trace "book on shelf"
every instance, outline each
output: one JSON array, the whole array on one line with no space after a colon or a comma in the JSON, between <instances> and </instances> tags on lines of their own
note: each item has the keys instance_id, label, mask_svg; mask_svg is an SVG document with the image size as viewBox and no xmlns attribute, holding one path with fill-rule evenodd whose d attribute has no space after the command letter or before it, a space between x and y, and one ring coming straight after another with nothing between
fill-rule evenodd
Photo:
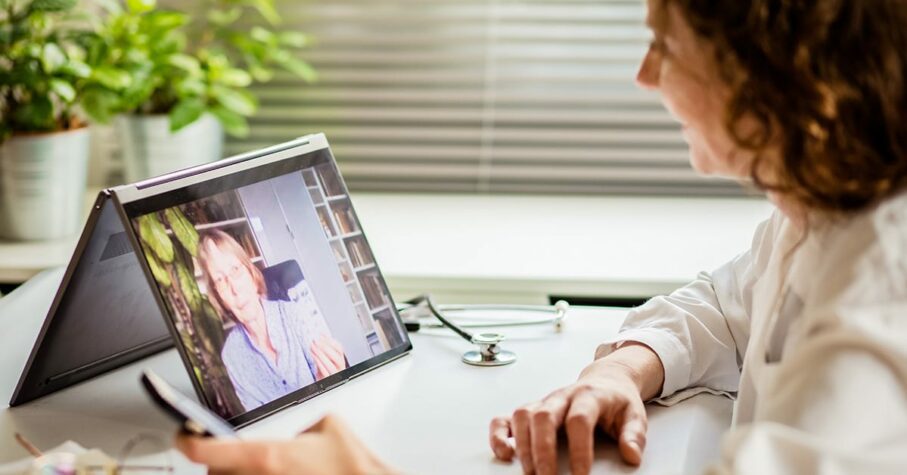
<instances>
[{"instance_id":1,"label":"book on shelf","mask_svg":"<svg viewBox=\"0 0 907 475\"><path fill-rule=\"evenodd\" d=\"M347 288L354 304L358 303L362 301L362 294L357 283L353 281L347 284Z\"/></svg>"},{"instance_id":2,"label":"book on shelf","mask_svg":"<svg viewBox=\"0 0 907 475\"><path fill-rule=\"evenodd\" d=\"M305 184L309 187L317 187L317 182L313 170L309 169L302 170L302 172Z\"/></svg>"},{"instance_id":3,"label":"book on shelf","mask_svg":"<svg viewBox=\"0 0 907 475\"><path fill-rule=\"evenodd\" d=\"M358 239L355 239L347 241L346 246L350 253L350 257L353 261L353 266L358 267L363 267L372 263L372 257L366 249L364 244Z\"/></svg>"},{"instance_id":4,"label":"book on shelf","mask_svg":"<svg viewBox=\"0 0 907 475\"><path fill-rule=\"evenodd\" d=\"M313 188L308 188L311 198L313 202L316 206L324 203L324 199L318 187L311 187Z\"/></svg>"},{"instance_id":5,"label":"book on shelf","mask_svg":"<svg viewBox=\"0 0 907 475\"><path fill-rule=\"evenodd\" d=\"M331 238L335 236L333 228L331 225L330 221L327 216L323 211L323 209L318 209L317 213L321 224L327 237Z\"/></svg>"},{"instance_id":6,"label":"book on shelf","mask_svg":"<svg viewBox=\"0 0 907 475\"><path fill-rule=\"evenodd\" d=\"M331 247L336 261L340 262L346 260L346 252L344 251L344 247L342 243L338 241L331 242Z\"/></svg>"},{"instance_id":7,"label":"book on shelf","mask_svg":"<svg viewBox=\"0 0 907 475\"><path fill-rule=\"evenodd\" d=\"M386 301L384 294L378 281L377 272L370 272L359 274L359 281L364 291L366 299L370 308L374 309L385 305Z\"/></svg>"},{"instance_id":8,"label":"book on shelf","mask_svg":"<svg viewBox=\"0 0 907 475\"><path fill-rule=\"evenodd\" d=\"M345 209L334 208L332 211L333 216L339 227L342 234L348 234L354 231L352 222L349 218L349 216Z\"/></svg>"},{"instance_id":9,"label":"book on shelf","mask_svg":"<svg viewBox=\"0 0 907 475\"><path fill-rule=\"evenodd\" d=\"M348 262L339 262L339 268L344 282L349 282L352 278L352 271Z\"/></svg>"},{"instance_id":10,"label":"book on shelf","mask_svg":"<svg viewBox=\"0 0 907 475\"><path fill-rule=\"evenodd\" d=\"M324 165L320 165L316 167L317 173L327 196L343 195L343 190L336 172L328 163Z\"/></svg>"}]
</instances>

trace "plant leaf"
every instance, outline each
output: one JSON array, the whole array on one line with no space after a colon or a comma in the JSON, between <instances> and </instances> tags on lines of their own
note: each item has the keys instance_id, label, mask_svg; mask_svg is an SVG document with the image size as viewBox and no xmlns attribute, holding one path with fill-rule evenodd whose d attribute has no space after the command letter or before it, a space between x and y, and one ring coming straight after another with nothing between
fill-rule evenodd
<instances>
[{"instance_id":1,"label":"plant leaf","mask_svg":"<svg viewBox=\"0 0 907 475\"><path fill-rule=\"evenodd\" d=\"M202 81L197 79L186 79L175 84L175 89L181 97L189 97L193 96L197 97L205 95L206 84Z\"/></svg>"},{"instance_id":2,"label":"plant leaf","mask_svg":"<svg viewBox=\"0 0 907 475\"><path fill-rule=\"evenodd\" d=\"M212 89L213 96L222 106L242 116L249 116L255 113L257 106L257 101L248 91L233 89L224 86L216 85Z\"/></svg>"},{"instance_id":3,"label":"plant leaf","mask_svg":"<svg viewBox=\"0 0 907 475\"><path fill-rule=\"evenodd\" d=\"M75 6L78 0L34 0L29 7L32 12L51 12L68 10Z\"/></svg>"},{"instance_id":4,"label":"plant leaf","mask_svg":"<svg viewBox=\"0 0 907 475\"><path fill-rule=\"evenodd\" d=\"M73 86L69 82L56 78L50 80L51 90L65 102L70 103L75 100L76 92Z\"/></svg>"},{"instance_id":5,"label":"plant leaf","mask_svg":"<svg viewBox=\"0 0 907 475\"><path fill-rule=\"evenodd\" d=\"M171 132L175 132L192 123L198 120L205 110L205 104L200 98L184 99L178 102L169 113L170 123L170 128Z\"/></svg>"},{"instance_id":6,"label":"plant leaf","mask_svg":"<svg viewBox=\"0 0 907 475\"><path fill-rule=\"evenodd\" d=\"M282 50L278 53L287 53L285 54L275 54L273 58L279 65L288 71L300 77L305 81L311 83L317 81L318 77L317 72L308 63L301 60L291 54L288 51Z\"/></svg>"},{"instance_id":7,"label":"plant leaf","mask_svg":"<svg viewBox=\"0 0 907 475\"><path fill-rule=\"evenodd\" d=\"M274 75L273 71L258 64L254 64L249 66L250 73L256 81L261 82L267 82L271 80Z\"/></svg>"},{"instance_id":8,"label":"plant leaf","mask_svg":"<svg viewBox=\"0 0 907 475\"><path fill-rule=\"evenodd\" d=\"M232 111L220 106L214 106L210 111L221 123L227 133L232 136L241 138L247 136L249 132L249 128L247 120L242 116Z\"/></svg>"},{"instance_id":9,"label":"plant leaf","mask_svg":"<svg viewBox=\"0 0 907 475\"><path fill-rule=\"evenodd\" d=\"M45 73L52 73L66 62L66 56L60 47L54 43L45 43L41 53L41 60L43 69Z\"/></svg>"},{"instance_id":10,"label":"plant leaf","mask_svg":"<svg viewBox=\"0 0 907 475\"><path fill-rule=\"evenodd\" d=\"M154 9L156 5L156 0L126 0L127 7L130 12L135 13L143 13L148 12Z\"/></svg>"},{"instance_id":11,"label":"plant leaf","mask_svg":"<svg viewBox=\"0 0 907 475\"><path fill-rule=\"evenodd\" d=\"M157 259L154 254L148 248L144 248L144 253L150 269L156 281L161 285L166 288L172 285L171 277L169 273Z\"/></svg>"},{"instance_id":12,"label":"plant leaf","mask_svg":"<svg viewBox=\"0 0 907 475\"><path fill-rule=\"evenodd\" d=\"M54 108L50 98L45 95L33 96L30 102L21 105L14 111L13 115L16 121L23 131L39 131L52 130L54 127Z\"/></svg>"},{"instance_id":13,"label":"plant leaf","mask_svg":"<svg viewBox=\"0 0 907 475\"><path fill-rule=\"evenodd\" d=\"M172 242L163 225L159 220L156 214L152 213L139 218L139 233L141 238L154 252L157 258L164 263L173 263L175 252Z\"/></svg>"},{"instance_id":14,"label":"plant leaf","mask_svg":"<svg viewBox=\"0 0 907 475\"><path fill-rule=\"evenodd\" d=\"M286 46L297 48L304 47L308 42L308 36L302 33L296 32L283 32L278 34L278 39L280 44Z\"/></svg>"},{"instance_id":15,"label":"plant leaf","mask_svg":"<svg viewBox=\"0 0 907 475\"><path fill-rule=\"evenodd\" d=\"M272 24L277 24L281 22L280 16L275 8L273 0L252 0L253 6L265 20Z\"/></svg>"},{"instance_id":16,"label":"plant leaf","mask_svg":"<svg viewBox=\"0 0 907 475\"><path fill-rule=\"evenodd\" d=\"M201 68L198 59L189 55L179 53L181 54L174 54L169 56L168 63L174 66L184 70L192 74L197 74L201 72Z\"/></svg>"},{"instance_id":17,"label":"plant leaf","mask_svg":"<svg viewBox=\"0 0 907 475\"><path fill-rule=\"evenodd\" d=\"M180 12L170 11L156 11L146 15L145 20L156 29L165 30L170 30L184 25L189 20L186 14Z\"/></svg>"},{"instance_id":18,"label":"plant leaf","mask_svg":"<svg viewBox=\"0 0 907 475\"><path fill-rule=\"evenodd\" d=\"M244 87L248 86L252 83L252 79L251 75L242 69L230 68L222 72L221 79L224 84L231 87Z\"/></svg>"},{"instance_id":19,"label":"plant leaf","mask_svg":"<svg viewBox=\"0 0 907 475\"><path fill-rule=\"evenodd\" d=\"M270 46L276 46L278 42L278 38L275 34L268 30L259 26L254 26L250 31L250 37L262 43L264 43Z\"/></svg>"},{"instance_id":20,"label":"plant leaf","mask_svg":"<svg viewBox=\"0 0 907 475\"><path fill-rule=\"evenodd\" d=\"M194 313L199 311L201 307L201 294L198 288L198 285L194 277L182 262L177 262L175 265L177 275L179 282L180 289L191 311Z\"/></svg>"},{"instance_id":21,"label":"plant leaf","mask_svg":"<svg viewBox=\"0 0 907 475\"><path fill-rule=\"evenodd\" d=\"M193 225L188 220L179 208L173 207L165 210L165 217L178 240L189 253L192 257L197 257L198 253L199 236L197 231Z\"/></svg>"},{"instance_id":22,"label":"plant leaf","mask_svg":"<svg viewBox=\"0 0 907 475\"><path fill-rule=\"evenodd\" d=\"M64 63L58 70L58 72L79 78L87 78L91 76L92 70L89 65L81 61L71 59Z\"/></svg>"},{"instance_id":23,"label":"plant leaf","mask_svg":"<svg viewBox=\"0 0 907 475\"><path fill-rule=\"evenodd\" d=\"M122 70L106 66L102 66L92 70L92 78L94 79L104 86L116 90L124 89L130 86L132 81L130 75L126 72Z\"/></svg>"},{"instance_id":24,"label":"plant leaf","mask_svg":"<svg viewBox=\"0 0 907 475\"><path fill-rule=\"evenodd\" d=\"M94 120L101 123L108 123L114 114L120 111L120 100L119 95L114 92L107 89L97 87L93 87L83 91L80 104L88 116Z\"/></svg>"},{"instance_id":25,"label":"plant leaf","mask_svg":"<svg viewBox=\"0 0 907 475\"><path fill-rule=\"evenodd\" d=\"M208 21L217 26L224 27L230 25L240 18L241 14L241 10L238 8L232 8L226 11L216 10L212 10L207 13L207 17Z\"/></svg>"}]
</instances>

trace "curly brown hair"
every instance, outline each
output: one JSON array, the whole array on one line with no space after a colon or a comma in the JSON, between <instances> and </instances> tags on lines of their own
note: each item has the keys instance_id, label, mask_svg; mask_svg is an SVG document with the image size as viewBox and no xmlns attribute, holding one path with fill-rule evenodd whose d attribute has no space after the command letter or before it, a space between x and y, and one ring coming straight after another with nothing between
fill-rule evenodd
<instances>
[{"instance_id":1,"label":"curly brown hair","mask_svg":"<svg viewBox=\"0 0 907 475\"><path fill-rule=\"evenodd\" d=\"M715 56L722 80L730 86L731 94L725 117L725 126L740 147L757 152L750 174L758 187L778 192L809 208L833 212L861 210L897 192L907 180L907 0L660 0L662 7L676 6L698 36L714 45ZM780 140L781 163L769 163L761 156L775 136ZM757 120L759 133L742 134L740 124L745 116Z\"/></svg>"}]
</instances>

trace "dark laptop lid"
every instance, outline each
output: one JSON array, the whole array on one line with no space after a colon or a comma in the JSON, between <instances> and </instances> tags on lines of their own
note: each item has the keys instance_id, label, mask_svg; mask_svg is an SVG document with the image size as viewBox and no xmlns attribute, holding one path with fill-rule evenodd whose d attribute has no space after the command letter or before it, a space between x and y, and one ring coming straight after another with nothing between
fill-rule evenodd
<instances>
[{"instance_id":1,"label":"dark laptop lid","mask_svg":"<svg viewBox=\"0 0 907 475\"><path fill-rule=\"evenodd\" d=\"M108 195L102 192L94 207L11 400L9 405L16 406L72 385L172 346L172 340L166 327L115 207Z\"/></svg>"}]
</instances>

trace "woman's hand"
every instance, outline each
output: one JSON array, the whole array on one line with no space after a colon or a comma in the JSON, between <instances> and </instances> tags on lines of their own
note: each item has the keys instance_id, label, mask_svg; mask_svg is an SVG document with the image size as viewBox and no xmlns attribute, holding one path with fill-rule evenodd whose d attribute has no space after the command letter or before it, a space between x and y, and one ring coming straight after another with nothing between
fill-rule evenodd
<instances>
[{"instance_id":1,"label":"woman's hand","mask_svg":"<svg viewBox=\"0 0 907 475\"><path fill-rule=\"evenodd\" d=\"M343 370L348 366L342 345L336 340L329 336L324 336L312 342L310 349L316 368L316 379L319 380Z\"/></svg>"},{"instance_id":2,"label":"woman's hand","mask_svg":"<svg viewBox=\"0 0 907 475\"><path fill-rule=\"evenodd\" d=\"M182 434L177 436L175 446L194 462L207 465L212 474L288 475L297 474L388 474L395 473L364 446L338 418L328 415L293 440L283 441L247 441L204 438Z\"/></svg>"},{"instance_id":3,"label":"woman's hand","mask_svg":"<svg viewBox=\"0 0 907 475\"><path fill-rule=\"evenodd\" d=\"M517 456L526 473L551 474L557 473L557 440L559 431L562 426L568 439L570 468L573 474L587 474L592 469L595 429L599 427L616 440L622 457L628 464L639 465L646 442L647 416L643 401L657 394L664 378L661 362L652 350L641 344L629 343L605 358L595 361L585 369L576 383L553 392L540 401L519 408L511 416L495 418L490 424L490 444L495 455L499 460L509 461ZM516 444L509 442L511 436Z\"/></svg>"}]
</instances>

